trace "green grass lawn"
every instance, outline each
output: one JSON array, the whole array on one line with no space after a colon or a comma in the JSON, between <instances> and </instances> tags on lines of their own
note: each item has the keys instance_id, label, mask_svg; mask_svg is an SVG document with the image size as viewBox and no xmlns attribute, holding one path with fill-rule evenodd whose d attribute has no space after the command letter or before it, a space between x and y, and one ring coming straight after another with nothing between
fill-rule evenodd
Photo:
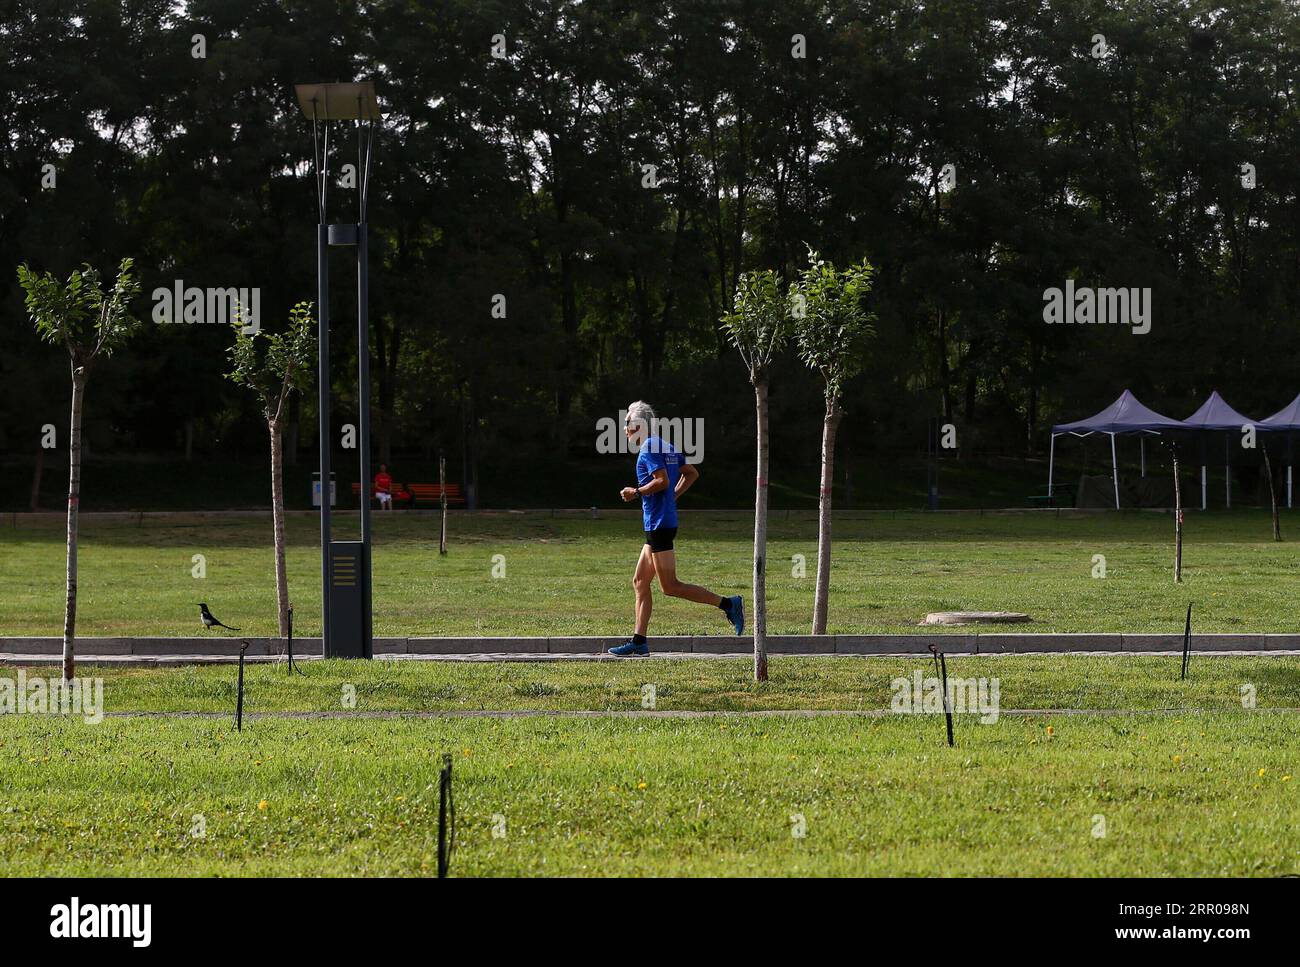
<instances>
[{"instance_id":1,"label":"green grass lawn","mask_svg":"<svg viewBox=\"0 0 1300 967\"><path fill-rule=\"evenodd\" d=\"M224 720L110 718L100 725L21 715L0 738L6 786L0 810L0 875L431 875L435 867L439 753L453 751L459 832L453 872L460 875L1275 875L1298 872L1297 717L1238 711L1196 715L1001 720L997 725L964 727L957 748L944 747L934 718L518 719L259 720L235 734Z\"/></svg>"},{"instance_id":2,"label":"green grass lawn","mask_svg":"<svg viewBox=\"0 0 1300 967\"><path fill-rule=\"evenodd\" d=\"M833 633L911 632L927 611L954 609L1007 609L1030 612L1034 623L1018 630L1180 632L1187 602L1194 602L1196 631L1294 632L1294 592L1300 561L1292 543L1273 543L1267 514L1244 511L1187 515L1184 585L1172 584L1172 517L1160 513L991 515L857 514L837 518L829 630ZM453 514L449 555L438 556L436 517L397 513L375 516L374 627L377 636L626 634L631 621L631 572L643 538L633 514L597 520L532 513ZM207 600L220 618L254 636L276 633L270 519L179 517L163 520L82 520L78 633L85 635L192 635L200 632L195 602ZM59 635L62 629L64 552L61 521L19 519L0 529L0 635ZM774 514L769 551L769 630L775 634L810 631L816 557L816 516L802 512ZM745 592L750 584L752 515L683 512L678 549L680 577L726 593ZM319 634L319 529L314 516L290 518L288 564L298 635ZM651 634L722 634L727 628L719 613L657 595ZM356 516L339 519L337 537L355 534ZM206 559L206 578L192 577L196 553ZM1287 513L1283 533L1293 537L1298 517ZM1105 557L1106 577L1093 577L1097 554ZM795 576L795 554L805 556L805 577ZM505 577L493 578L493 563L504 563Z\"/></svg>"},{"instance_id":3,"label":"green grass lawn","mask_svg":"<svg viewBox=\"0 0 1300 967\"><path fill-rule=\"evenodd\" d=\"M754 684L749 659L642 659L616 662L460 663L399 660L307 662L304 675L288 676L284 665L260 664L246 667L245 709L250 712L342 712L345 688L350 687L357 713L390 711L565 710L630 711L641 710L643 685L654 684L656 709L671 711L750 711L804 709L868 710L889 708L892 680L933 671L929 659L775 656L768 683ZM1193 656L1189 680L1178 681L1180 657L1092 655L997 655L950 658L947 665L951 677L998 679L1002 709L1241 710L1241 686L1250 685L1259 708L1300 708L1300 657ZM81 673L103 677L106 712L234 712L236 669L228 666L83 668ZM49 667L27 669L27 674L45 677L58 672ZM13 677L14 671L0 667L0 677Z\"/></svg>"},{"instance_id":4,"label":"green grass lawn","mask_svg":"<svg viewBox=\"0 0 1300 967\"><path fill-rule=\"evenodd\" d=\"M992 724L958 714L955 748L945 747L940 715L806 717L788 713L796 709L885 710L892 679L931 669L921 658L773 658L770 682L755 686L746 660L506 664L329 661L309 663L301 677L271 665L248 668L246 728L233 731L234 667L103 669L106 718L96 726L75 717L8 715L1 720L0 875L432 875L436 865L437 771L443 752L454 754L459 836L453 871L461 875L1276 875L1300 872L1300 714L1280 710L1300 707L1300 659L1292 657L1197 657L1187 682L1177 680L1178 659L1154 656L1011 656L955 658L950 676L999 679L1001 716ZM622 717L369 717L385 711L588 710L633 713ZM655 683L657 711L715 711L707 717L667 718L639 714L645 683ZM1113 710L1112 714L1014 714L1011 709ZM1258 708L1243 709L1242 685L1253 687ZM286 711L329 713L329 717L277 718ZM777 710L760 718L727 713Z\"/></svg>"}]
</instances>

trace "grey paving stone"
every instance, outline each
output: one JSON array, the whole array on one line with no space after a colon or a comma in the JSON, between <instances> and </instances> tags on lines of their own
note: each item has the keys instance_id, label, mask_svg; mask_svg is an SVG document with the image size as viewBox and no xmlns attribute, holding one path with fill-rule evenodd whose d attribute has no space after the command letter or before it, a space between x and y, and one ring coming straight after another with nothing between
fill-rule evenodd
<instances>
[{"instance_id":1,"label":"grey paving stone","mask_svg":"<svg viewBox=\"0 0 1300 967\"><path fill-rule=\"evenodd\" d=\"M919 634L900 635L835 635L835 653L846 654L928 654L931 642L946 653L974 653L976 649L976 636L972 634Z\"/></svg>"},{"instance_id":2,"label":"grey paving stone","mask_svg":"<svg viewBox=\"0 0 1300 967\"><path fill-rule=\"evenodd\" d=\"M834 654L836 636L830 635L815 636L811 635L777 636L769 638L769 654Z\"/></svg>"},{"instance_id":3,"label":"grey paving stone","mask_svg":"<svg viewBox=\"0 0 1300 967\"><path fill-rule=\"evenodd\" d=\"M1117 652L1122 650L1122 636L1118 634L1081 634L990 633L978 635L979 653L1048 653L1069 651L1080 652Z\"/></svg>"},{"instance_id":4,"label":"grey paving stone","mask_svg":"<svg viewBox=\"0 0 1300 967\"><path fill-rule=\"evenodd\" d=\"M153 638L105 639L100 641L121 641L129 645L129 653L137 656L200 654L218 655L229 654L237 657L244 638L215 634L209 637L195 638ZM247 655L271 655L271 643L278 639L250 638ZM101 644L82 649L78 642L78 653L84 655L113 654Z\"/></svg>"},{"instance_id":5,"label":"grey paving stone","mask_svg":"<svg viewBox=\"0 0 1300 967\"><path fill-rule=\"evenodd\" d=\"M690 649L692 653L705 654L753 654L753 638L744 636L722 635L714 636L697 636L691 639ZM771 653L771 643L773 639L769 638L769 653Z\"/></svg>"},{"instance_id":6,"label":"grey paving stone","mask_svg":"<svg viewBox=\"0 0 1300 967\"><path fill-rule=\"evenodd\" d=\"M1300 634L1264 634L1259 636L1262 642L1261 647L1265 650L1284 650L1288 651L1300 650Z\"/></svg>"},{"instance_id":7,"label":"grey paving stone","mask_svg":"<svg viewBox=\"0 0 1300 967\"><path fill-rule=\"evenodd\" d=\"M560 636L546 639L531 639L545 646L544 650L548 653L559 654L582 654L601 655L606 653L609 648L623 644L628 640L628 636ZM689 637L650 637L650 646L653 653L682 651L689 650Z\"/></svg>"},{"instance_id":8,"label":"grey paving stone","mask_svg":"<svg viewBox=\"0 0 1300 967\"><path fill-rule=\"evenodd\" d=\"M44 637L10 637L0 639L0 654L49 654L62 653L62 638Z\"/></svg>"},{"instance_id":9,"label":"grey paving stone","mask_svg":"<svg viewBox=\"0 0 1300 967\"><path fill-rule=\"evenodd\" d=\"M1200 634L1192 633L1190 646L1193 651L1249 651L1262 650L1266 648L1264 636L1259 634ZM1183 647L1183 634L1123 634L1121 650L1133 652L1158 651L1181 651Z\"/></svg>"},{"instance_id":10,"label":"grey paving stone","mask_svg":"<svg viewBox=\"0 0 1300 967\"><path fill-rule=\"evenodd\" d=\"M537 652L546 653L546 638L470 637L407 637L407 654L462 654L480 652L497 653Z\"/></svg>"}]
</instances>

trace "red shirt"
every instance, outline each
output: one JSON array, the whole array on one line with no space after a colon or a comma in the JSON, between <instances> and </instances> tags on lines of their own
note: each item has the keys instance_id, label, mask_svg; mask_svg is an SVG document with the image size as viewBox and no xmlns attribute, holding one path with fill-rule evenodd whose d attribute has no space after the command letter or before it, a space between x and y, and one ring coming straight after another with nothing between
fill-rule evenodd
<instances>
[{"instance_id":1,"label":"red shirt","mask_svg":"<svg viewBox=\"0 0 1300 967\"><path fill-rule=\"evenodd\" d=\"M392 476L386 473L380 472L374 477L374 484L376 492L390 493L392 488Z\"/></svg>"}]
</instances>

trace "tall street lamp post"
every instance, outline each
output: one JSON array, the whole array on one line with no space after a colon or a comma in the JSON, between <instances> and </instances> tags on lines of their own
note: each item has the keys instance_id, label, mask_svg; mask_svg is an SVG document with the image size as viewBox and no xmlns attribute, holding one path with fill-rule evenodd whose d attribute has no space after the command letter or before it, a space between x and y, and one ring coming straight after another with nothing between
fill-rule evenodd
<instances>
[{"instance_id":1,"label":"tall street lamp post","mask_svg":"<svg viewBox=\"0 0 1300 967\"><path fill-rule=\"evenodd\" d=\"M370 473L370 405L368 300L367 203L375 123L381 118L373 82L296 84L297 101L313 126L313 160L318 206L317 249L318 281L318 359L323 656L327 657L372 658L372 639ZM330 246L354 248L357 273L358 401L358 437L361 488L360 541L335 541L331 539L329 313L328 256ZM327 215L331 122L353 122L357 131L357 163L354 177L357 190L357 222L329 223Z\"/></svg>"}]
</instances>

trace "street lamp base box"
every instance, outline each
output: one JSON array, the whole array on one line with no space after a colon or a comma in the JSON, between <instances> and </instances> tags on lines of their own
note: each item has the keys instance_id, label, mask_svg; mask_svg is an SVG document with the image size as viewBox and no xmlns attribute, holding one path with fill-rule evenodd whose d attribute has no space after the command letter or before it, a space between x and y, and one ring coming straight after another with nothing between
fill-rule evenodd
<instances>
[{"instance_id":1,"label":"street lamp base box","mask_svg":"<svg viewBox=\"0 0 1300 967\"><path fill-rule=\"evenodd\" d=\"M371 658L371 646L368 614L370 602L370 569L367 548L362 541L331 541L329 545L330 561L329 573L330 627L324 646L325 657L358 658Z\"/></svg>"}]
</instances>

